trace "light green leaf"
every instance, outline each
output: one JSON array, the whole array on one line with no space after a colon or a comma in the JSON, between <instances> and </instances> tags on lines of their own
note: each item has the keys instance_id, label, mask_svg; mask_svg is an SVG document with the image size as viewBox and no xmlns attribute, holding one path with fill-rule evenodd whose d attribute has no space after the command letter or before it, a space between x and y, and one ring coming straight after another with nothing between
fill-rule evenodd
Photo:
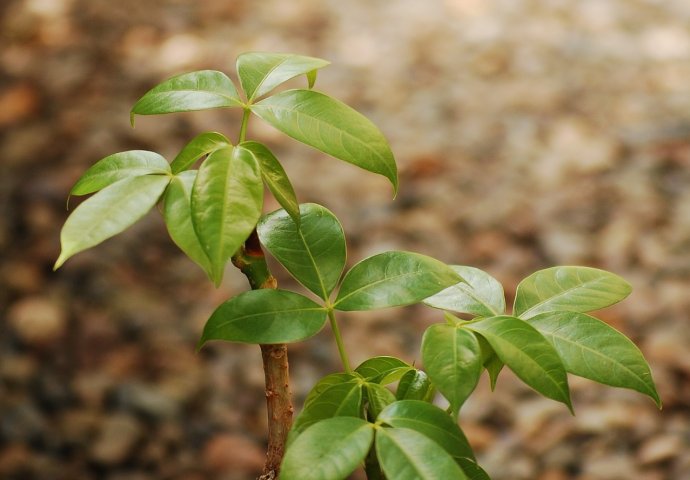
<instances>
[{"instance_id":1,"label":"light green leaf","mask_svg":"<svg viewBox=\"0 0 690 480\"><path fill-rule=\"evenodd\" d=\"M210 261L200 243L192 224L191 209L191 197L193 184L197 174L197 170L189 170L176 175L172 180L165 193L163 213L167 229L173 241L187 256L195 262L212 278L212 270Z\"/></svg>"},{"instance_id":2,"label":"light green leaf","mask_svg":"<svg viewBox=\"0 0 690 480\"><path fill-rule=\"evenodd\" d=\"M261 344L289 343L303 340L312 336L320 331L326 320L326 309L307 298L294 292L274 289L259 289L242 293L225 302L216 309L205 325L198 347L210 340L224 340L234 342Z\"/></svg>"},{"instance_id":3,"label":"light green leaf","mask_svg":"<svg viewBox=\"0 0 690 480\"><path fill-rule=\"evenodd\" d=\"M61 231L61 241L62 251L53 268L58 269L68 259L75 254L99 244L105 240L123 231L141 218L155 205L170 181L170 177L159 175L146 175L122 179L106 187L80 204L67 219Z\"/></svg>"},{"instance_id":4,"label":"light green leaf","mask_svg":"<svg viewBox=\"0 0 690 480\"><path fill-rule=\"evenodd\" d=\"M132 177L151 174L167 175L171 172L170 165L162 156L154 152L137 150L117 153L106 157L98 161L85 172L71 189L70 195L83 195L95 192L122 179Z\"/></svg>"},{"instance_id":5,"label":"light green leaf","mask_svg":"<svg viewBox=\"0 0 690 480\"><path fill-rule=\"evenodd\" d=\"M168 79L151 89L136 102L131 111L131 121L134 125L134 115L148 115L199 110L223 107L239 107L244 106L231 80L223 72L208 70L202 70L178 75Z\"/></svg>"},{"instance_id":6,"label":"light green leaf","mask_svg":"<svg viewBox=\"0 0 690 480\"><path fill-rule=\"evenodd\" d=\"M434 324L427 329L422 340L422 357L425 368L433 383L449 402L454 416L458 413L461 406L477 385L482 369L481 353L479 343L472 333L464 329L444 324Z\"/></svg>"},{"instance_id":7,"label":"light green leaf","mask_svg":"<svg viewBox=\"0 0 690 480\"><path fill-rule=\"evenodd\" d=\"M438 480L443 479L466 480L466 476L450 454L443 449L436 443L417 431L405 428L378 428L376 434L375 443L376 451L380 464L387 478L398 480Z\"/></svg>"},{"instance_id":8,"label":"light green leaf","mask_svg":"<svg viewBox=\"0 0 690 480\"><path fill-rule=\"evenodd\" d=\"M505 313L505 299L502 286L498 281L483 271L476 268L464 266L451 266L462 279L462 281L448 288L425 300L424 303L432 307L482 317L501 315Z\"/></svg>"},{"instance_id":9,"label":"light green leaf","mask_svg":"<svg viewBox=\"0 0 690 480\"><path fill-rule=\"evenodd\" d=\"M458 282L460 278L451 268L436 259L415 253L399 251L391 251L372 256L359 262L347 272L342 282L334 307L339 310L347 311L356 310L366 310L414 304Z\"/></svg>"},{"instance_id":10,"label":"light green leaf","mask_svg":"<svg viewBox=\"0 0 690 480\"><path fill-rule=\"evenodd\" d=\"M262 176L264 181L271 192L280 205L284 208L299 227L300 221L300 208L292 185L285 171L277 159L273 154L265 145L252 141L248 141L240 144L238 148L253 157L255 162L260 166Z\"/></svg>"},{"instance_id":11,"label":"light green leaf","mask_svg":"<svg viewBox=\"0 0 690 480\"><path fill-rule=\"evenodd\" d=\"M368 412L374 420L384 408L396 401L395 395L387 388L381 384L368 382L365 386L368 404Z\"/></svg>"},{"instance_id":12,"label":"light green leaf","mask_svg":"<svg viewBox=\"0 0 690 480\"><path fill-rule=\"evenodd\" d=\"M301 142L311 146L341 160L351 163L371 172L383 175L390 180L396 192L398 187L397 168L393 155L385 138L376 126L364 116L343 103L316 91L297 89L279 93L251 106L251 110L262 119L284 133Z\"/></svg>"},{"instance_id":13,"label":"light green leaf","mask_svg":"<svg viewBox=\"0 0 690 480\"><path fill-rule=\"evenodd\" d=\"M489 375L491 391L494 391L498 376L505 365L498 357L492 348L482 336L477 334L476 337L479 343L482 357L482 364L487 371Z\"/></svg>"},{"instance_id":14,"label":"light green leaf","mask_svg":"<svg viewBox=\"0 0 690 480\"><path fill-rule=\"evenodd\" d=\"M200 167L193 188L191 202L193 225L202 246L212 264L212 276L216 285L220 284L226 263L253 231L261 214L263 198L263 187L258 165L254 162L240 155L235 155L233 147L225 147L212 152Z\"/></svg>"},{"instance_id":15,"label":"light green leaf","mask_svg":"<svg viewBox=\"0 0 690 480\"><path fill-rule=\"evenodd\" d=\"M205 156L220 148L232 146L232 143L222 134L215 132L206 132L198 135L188 143L182 149L171 163L172 172L176 174L186 170L192 166L196 161Z\"/></svg>"},{"instance_id":16,"label":"light green leaf","mask_svg":"<svg viewBox=\"0 0 690 480\"><path fill-rule=\"evenodd\" d=\"M587 267L561 266L538 271L524 279L518 286L514 306L514 315L526 319L543 312L564 310L584 313L606 307L621 301L631 293L631 285L620 277L607 271Z\"/></svg>"},{"instance_id":17,"label":"light green leaf","mask_svg":"<svg viewBox=\"0 0 690 480\"><path fill-rule=\"evenodd\" d=\"M245 93L250 102L264 95L283 83L295 77L305 74L311 82L310 73L327 66L330 62L317 58L291 54L255 52L241 54L237 60L237 69L240 82Z\"/></svg>"},{"instance_id":18,"label":"light green leaf","mask_svg":"<svg viewBox=\"0 0 690 480\"><path fill-rule=\"evenodd\" d=\"M466 457L472 459L476 458L466 437L452 417L435 405L419 400L402 400L394 403L385 408L376 420L396 428L405 428L415 430L436 443L448 452L456 461Z\"/></svg>"},{"instance_id":19,"label":"light green leaf","mask_svg":"<svg viewBox=\"0 0 690 480\"><path fill-rule=\"evenodd\" d=\"M400 359L390 356L378 356L366 360L361 364L355 368L355 372L361 375L365 380L386 385L398 380L406 372L413 368L412 366Z\"/></svg>"},{"instance_id":20,"label":"light green leaf","mask_svg":"<svg viewBox=\"0 0 690 480\"><path fill-rule=\"evenodd\" d=\"M528 385L544 396L566 404L572 413L572 408L566 372L558 354L547 340L533 327L524 321L511 316L499 316L482 319L465 324L465 328L475 331L484 337L501 361L507 365L514 373Z\"/></svg>"},{"instance_id":21,"label":"light green leaf","mask_svg":"<svg viewBox=\"0 0 690 480\"><path fill-rule=\"evenodd\" d=\"M346 478L357 468L367 455L374 438L374 426L362 419L350 417L337 417L321 421L313 425L290 445L283 460L280 478L284 480L341 480Z\"/></svg>"},{"instance_id":22,"label":"light green leaf","mask_svg":"<svg viewBox=\"0 0 690 480\"><path fill-rule=\"evenodd\" d=\"M335 216L325 208L316 204L302 204L300 208L301 220L299 228L285 210L276 211L263 217L257 226L257 231L261 242L272 255L302 284L321 298L327 300L338 282L346 261L346 249L344 233L341 225Z\"/></svg>"},{"instance_id":23,"label":"light green leaf","mask_svg":"<svg viewBox=\"0 0 690 480\"><path fill-rule=\"evenodd\" d=\"M311 89L313 88L316 82L317 78L318 70L312 70L306 74L308 82L308 88Z\"/></svg>"},{"instance_id":24,"label":"light green leaf","mask_svg":"<svg viewBox=\"0 0 690 480\"><path fill-rule=\"evenodd\" d=\"M576 312L547 312L525 320L535 328L551 343L558 353L567 372L611 386L632 389L649 396L661 407L661 403L652 378L650 369L641 352L627 337L600 320L585 314Z\"/></svg>"},{"instance_id":25,"label":"light green leaf","mask_svg":"<svg viewBox=\"0 0 690 480\"><path fill-rule=\"evenodd\" d=\"M358 379L345 382L333 382L323 386L318 394L310 395L309 403L305 403L303 410L295 420L290 435L292 440L307 428L315 423L325 419L340 416L361 417L363 390L363 382Z\"/></svg>"},{"instance_id":26,"label":"light green leaf","mask_svg":"<svg viewBox=\"0 0 690 480\"><path fill-rule=\"evenodd\" d=\"M423 370L413 369L406 372L401 378L396 391L396 400L421 400L427 402L433 401L435 389L429 377Z\"/></svg>"}]
</instances>

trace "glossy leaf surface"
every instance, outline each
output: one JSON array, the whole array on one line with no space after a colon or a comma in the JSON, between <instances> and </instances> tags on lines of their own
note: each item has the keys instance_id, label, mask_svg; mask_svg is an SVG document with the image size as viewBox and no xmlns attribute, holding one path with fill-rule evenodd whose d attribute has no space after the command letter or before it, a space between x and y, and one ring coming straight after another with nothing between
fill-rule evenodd
<instances>
[{"instance_id":1,"label":"glossy leaf surface","mask_svg":"<svg viewBox=\"0 0 690 480\"><path fill-rule=\"evenodd\" d=\"M395 395L387 388L381 384L369 382L365 384L365 388L368 404L368 411L372 418L376 418L384 408L396 401Z\"/></svg>"},{"instance_id":2,"label":"glossy leaf surface","mask_svg":"<svg viewBox=\"0 0 690 480\"><path fill-rule=\"evenodd\" d=\"M611 386L632 389L649 396L661 407L660 400L653 381L649 367L642 354L635 344L622 334L602 321L583 313L571 312L551 312L538 315L526 321L535 328L551 343L558 353L567 372Z\"/></svg>"},{"instance_id":3,"label":"glossy leaf surface","mask_svg":"<svg viewBox=\"0 0 690 480\"><path fill-rule=\"evenodd\" d=\"M445 479L464 480L468 478L454 460L452 456L426 436L414 430L403 428L379 428L376 433L375 443L376 451L380 464L387 478L398 480L434 480Z\"/></svg>"},{"instance_id":4,"label":"glossy leaf surface","mask_svg":"<svg viewBox=\"0 0 690 480\"><path fill-rule=\"evenodd\" d=\"M572 410L566 372L557 352L547 340L535 329L523 320L508 316L501 316L487 318L468 323L465 327L482 335L492 348L501 361L507 365L514 373L528 385L543 395L565 404Z\"/></svg>"},{"instance_id":5,"label":"glossy leaf surface","mask_svg":"<svg viewBox=\"0 0 690 480\"><path fill-rule=\"evenodd\" d=\"M407 362L391 356L378 356L366 360L361 364L355 368L355 372L359 374L370 382L380 383L385 385L393 382L397 380L406 372L413 368Z\"/></svg>"},{"instance_id":6,"label":"glossy leaf surface","mask_svg":"<svg viewBox=\"0 0 690 480\"><path fill-rule=\"evenodd\" d=\"M483 271L476 268L465 266L451 266L464 280L448 288L425 300L424 303L435 308L470 314L475 316L484 317L501 315L505 313L505 298L502 286L498 281Z\"/></svg>"},{"instance_id":7,"label":"glossy leaf surface","mask_svg":"<svg viewBox=\"0 0 690 480\"><path fill-rule=\"evenodd\" d=\"M329 418L341 416L358 417L361 415L361 411L363 394L363 382L356 380L333 383L320 390L318 394L311 396L310 401L305 404L302 411L293 424L291 436L294 436L302 432L311 425L319 421Z\"/></svg>"},{"instance_id":8,"label":"glossy leaf surface","mask_svg":"<svg viewBox=\"0 0 690 480\"><path fill-rule=\"evenodd\" d=\"M460 278L451 268L436 259L415 253L399 251L391 251L369 257L356 264L346 274L343 280L334 305L336 309L345 311L374 309L414 304L458 282Z\"/></svg>"},{"instance_id":9,"label":"glossy leaf surface","mask_svg":"<svg viewBox=\"0 0 690 480\"><path fill-rule=\"evenodd\" d=\"M293 292L275 289L262 289L243 292L220 305L209 318L204 328L199 346L210 340L223 340L235 342L260 344L291 343L309 338L321 330L326 320L326 312L324 308L306 297Z\"/></svg>"},{"instance_id":10,"label":"glossy leaf surface","mask_svg":"<svg viewBox=\"0 0 690 480\"><path fill-rule=\"evenodd\" d=\"M170 166L164 157L154 152L138 150L117 153L106 157L100 160L92 166L83 174L70 191L70 195L83 195L95 192L122 179L132 177L151 174L166 175L171 172Z\"/></svg>"},{"instance_id":11,"label":"glossy leaf surface","mask_svg":"<svg viewBox=\"0 0 690 480\"><path fill-rule=\"evenodd\" d=\"M220 148L232 146L231 142L222 134L215 132L206 132L198 135L188 143L182 149L171 163L172 172L176 174L188 169L197 161L204 156L209 154Z\"/></svg>"},{"instance_id":12,"label":"glossy leaf surface","mask_svg":"<svg viewBox=\"0 0 690 480\"><path fill-rule=\"evenodd\" d=\"M134 124L134 115L148 115L199 110L223 107L240 107L242 103L232 82L226 75L218 71L204 70L177 75L161 83L150 90L137 101L131 111L131 120Z\"/></svg>"},{"instance_id":13,"label":"glossy leaf surface","mask_svg":"<svg viewBox=\"0 0 690 480\"><path fill-rule=\"evenodd\" d=\"M311 426L291 444L286 453L281 469L281 479L288 480L340 480L345 479L356 469L366 456L374 439L374 425L361 419L350 417L337 417L321 421Z\"/></svg>"},{"instance_id":14,"label":"glossy leaf surface","mask_svg":"<svg viewBox=\"0 0 690 480\"><path fill-rule=\"evenodd\" d=\"M193 187L191 203L193 225L202 246L212 265L213 279L216 285L220 284L226 263L244 242L255 227L261 214L263 198L263 187L258 165L253 162L249 162L243 157L235 154L233 147L226 147L215 151L202 163Z\"/></svg>"},{"instance_id":15,"label":"glossy leaf surface","mask_svg":"<svg viewBox=\"0 0 690 480\"><path fill-rule=\"evenodd\" d=\"M514 315L524 319L529 318L544 312L566 310L564 311L587 312L597 310L619 302L630 294L631 290L630 284L617 275L602 270L586 267L563 266L550 268L536 272L523 280L517 287L514 309Z\"/></svg>"},{"instance_id":16,"label":"glossy leaf surface","mask_svg":"<svg viewBox=\"0 0 690 480\"><path fill-rule=\"evenodd\" d=\"M170 180L169 176L153 175L125 178L106 187L80 204L67 219L61 231L61 253L55 264L54 269L58 268L69 258L75 254L99 244L105 240L121 232L133 224L146 214L157 202L163 193Z\"/></svg>"},{"instance_id":17,"label":"glossy leaf surface","mask_svg":"<svg viewBox=\"0 0 690 480\"><path fill-rule=\"evenodd\" d=\"M300 75L308 75L316 70L327 66L330 62L317 58L293 54L258 52L251 52L240 55L237 60L237 69L241 85L247 97L251 101L268 93L276 87L285 82ZM310 87L313 85L309 77Z\"/></svg>"},{"instance_id":18,"label":"glossy leaf surface","mask_svg":"<svg viewBox=\"0 0 690 480\"><path fill-rule=\"evenodd\" d=\"M429 376L436 387L449 402L453 413L456 414L466 399L476 387L482 370L482 364L480 346L474 334L465 329L443 324L434 324L427 329L422 340L422 357L425 368Z\"/></svg>"},{"instance_id":19,"label":"glossy leaf surface","mask_svg":"<svg viewBox=\"0 0 690 480\"><path fill-rule=\"evenodd\" d=\"M277 159L267 147L257 142L249 141L242 143L237 147L240 151L252 156L254 160L260 167L263 180L277 201L288 213L293 220L299 225L300 221L299 205L292 185L285 171Z\"/></svg>"},{"instance_id":20,"label":"glossy leaf surface","mask_svg":"<svg viewBox=\"0 0 690 480\"><path fill-rule=\"evenodd\" d=\"M176 175L171 181L165 193L163 213L167 229L173 241L185 254L202 268L211 279L212 273L211 263L201 244L193 227L191 212L191 197L193 184L197 175L197 170L189 170Z\"/></svg>"},{"instance_id":21,"label":"glossy leaf surface","mask_svg":"<svg viewBox=\"0 0 690 480\"><path fill-rule=\"evenodd\" d=\"M269 124L291 137L341 160L351 163L371 172L380 174L389 179L396 192L398 187L397 169L393 155L385 138L376 126L364 116L343 103L316 91L299 89L282 92L267 98L251 106L252 111Z\"/></svg>"},{"instance_id":22,"label":"glossy leaf surface","mask_svg":"<svg viewBox=\"0 0 690 480\"><path fill-rule=\"evenodd\" d=\"M301 220L299 228L285 210L279 210L263 217L257 226L257 230L261 242L272 255L304 286L326 301L336 285L345 265L346 259L346 250L345 239L342 227L336 217L324 207L316 204L302 204L300 208Z\"/></svg>"},{"instance_id":23,"label":"glossy leaf surface","mask_svg":"<svg viewBox=\"0 0 690 480\"><path fill-rule=\"evenodd\" d=\"M401 378L396 391L396 400L421 400L427 402L432 402L435 393L435 389L429 377L424 371L416 369L410 369Z\"/></svg>"}]
</instances>

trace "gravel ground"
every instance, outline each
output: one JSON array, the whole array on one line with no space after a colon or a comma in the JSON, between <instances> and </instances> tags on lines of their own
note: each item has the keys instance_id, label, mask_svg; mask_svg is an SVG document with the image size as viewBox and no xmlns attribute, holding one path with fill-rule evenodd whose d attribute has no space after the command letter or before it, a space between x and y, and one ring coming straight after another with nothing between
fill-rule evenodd
<instances>
[{"instance_id":1,"label":"gravel ground","mask_svg":"<svg viewBox=\"0 0 690 480\"><path fill-rule=\"evenodd\" d=\"M259 350L253 346L214 344L195 355L193 348L208 314L226 298L245 289L245 278L231 270L218 291L168 240L160 216L155 212L124 234L70 260L59 272L52 273L68 189L84 169L109 153L131 149L155 149L170 159L192 135L211 129L237 136L237 114L220 111L138 119L136 129L129 128L128 111L137 97L159 81L177 72L208 68L232 72L236 55L249 50L286 51L322 57L334 63L319 75L318 88L354 106L380 126L389 139L401 170L401 192L394 202L386 181L284 139L269 127L253 122L248 135L268 143L282 160L302 200L323 203L341 218L348 236L350 263L384 249L416 250L452 263L479 266L503 281L511 298L518 280L536 269L559 264L582 264L613 270L634 284L634 293L623 303L602 313L603 318L635 340L649 360L665 406L661 413L643 396L571 377L576 417L556 402L539 397L505 372L492 394L485 379L461 413L461 423L485 467L495 480L690 480L690 338L690 86L690 4L685 0L562 0L328 1L34 0L0 2L0 455L0 479L224 480L253 478L263 463L264 412ZM387 310L358 317L344 316L345 338L355 362L382 353L417 360L421 333L439 314L425 308ZM291 347L293 389L298 404L317 378L339 368L330 333ZM282 286L295 286L281 273Z\"/></svg>"}]
</instances>

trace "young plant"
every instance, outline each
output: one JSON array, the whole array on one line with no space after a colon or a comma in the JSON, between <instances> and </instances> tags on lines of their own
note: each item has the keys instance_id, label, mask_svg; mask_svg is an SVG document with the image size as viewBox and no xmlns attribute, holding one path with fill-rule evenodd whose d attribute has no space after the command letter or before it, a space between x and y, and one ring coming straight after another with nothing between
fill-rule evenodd
<instances>
[{"instance_id":1,"label":"young plant","mask_svg":"<svg viewBox=\"0 0 690 480\"><path fill-rule=\"evenodd\" d=\"M362 260L346 271L346 240L341 224L333 213L318 204L299 204L286 172L267 146L246 138L248 121L253 114L298 141L388 179L396 192L398 187L395 159L383 135L369 120L341 102L313 89L317 71L329 63L320 59L290 54L246 53L236 60L242 96L226 74L207 70L183 74L164 81L142 96L132 108L132 125L136 116L216 108L238 108L244 111L236 144L218 132L203 132L191 140L170 163L155 152L129 151L107 156L88 169L71 190L70 195L95 194L78 206L66 221L61 234L62 251L54 267L59 268L70 256L96 245L128 228L159 202L171 240L219 286L229 260L246 275L252 288L221 304L206 322L198 347L212 340L260 344L264 364L269 425L267 461L262 478L343 480L361 465L370 479L487 479L458 424L459 409L475 388L484 369L488 371L492 387L504 365L536 391L567 406L572 412L567 372L612 386L634 389L660 403L646 360L629 339L588 313L616 303L631 293L629 284L612 273L585 267L557 267L537 272L519 283L512 313L507 312L502 286L488 274L472 267L450 266L422 254L402 251L384 252ZM360 311L419 304L442 310L444 322L429 326L420 344L424 370L398 358L375 356L352 369L337 321L336 311ZM329 322L344 371L327 375L314 386L293 425L286 344L307 339L321 330ZM263 246L310 294L280 290L264 259ZM309 87L272 93L276 87L303 74ZM283 208L263 215L264 184ZM445 410L433 404L438 392L449 402Z\"/></svg>"}]
</instances>

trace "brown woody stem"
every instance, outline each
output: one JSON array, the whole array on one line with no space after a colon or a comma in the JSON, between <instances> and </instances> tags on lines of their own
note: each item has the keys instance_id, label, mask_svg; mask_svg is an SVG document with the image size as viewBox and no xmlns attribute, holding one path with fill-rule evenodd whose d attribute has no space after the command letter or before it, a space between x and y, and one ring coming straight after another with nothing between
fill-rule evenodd
<instances>
[{"instance_id":1,"label":"brown woody stem","mask_svg":"<svg viewBox=\"0 0 690 480\"><path fill-rule=\"evenodd\" d=\"M268 444L266 461L263 472L258 480L270 480L278 478L281 463L284 453L287 436L292 424L293 408L291 401L291 393L289 387L289 371L287 345L283 344L260 345L265 376L265 388L268 422ZM233 263L247 277L252 289L271 288L277 288L277 281L270 273L255 230L247 240L242 248L232 258Z\"/></svg>"}]
</instances>

